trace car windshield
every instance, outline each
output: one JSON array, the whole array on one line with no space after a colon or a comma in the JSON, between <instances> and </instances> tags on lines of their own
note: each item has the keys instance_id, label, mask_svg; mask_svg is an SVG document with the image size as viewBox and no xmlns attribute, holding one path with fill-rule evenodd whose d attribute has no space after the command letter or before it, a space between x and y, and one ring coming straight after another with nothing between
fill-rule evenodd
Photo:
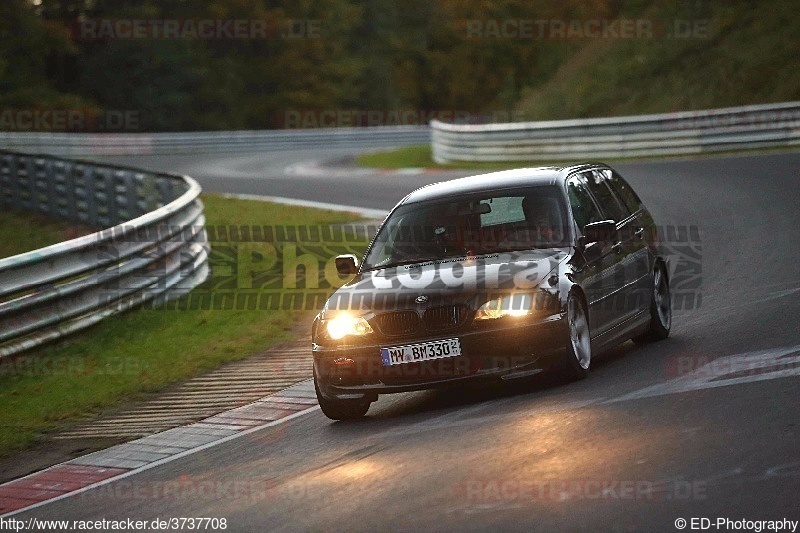
<instances>
[{"instance_id":1,"label":"car windshield","mask_svg":"<svg viewBox=\"0 0 800 533\"><path fill-rule=\"evenodd\" d=\"M488 191L480 194L452 199L406 204L395 210L378 233L364 263L364 269L379 268L419 262L511 251L567 246L568 232L563 197L555 186L539 186L530 188L501 191Z\"/></svg>"}]
</instances>

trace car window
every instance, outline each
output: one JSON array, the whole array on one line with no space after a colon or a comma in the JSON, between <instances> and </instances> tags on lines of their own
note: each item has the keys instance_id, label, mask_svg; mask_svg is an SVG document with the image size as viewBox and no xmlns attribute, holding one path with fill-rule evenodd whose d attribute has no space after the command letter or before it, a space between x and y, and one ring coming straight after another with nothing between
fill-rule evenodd
<instances>
[{"instance_id":1,"label":"car window","mask_svg":"<svg viewBox=\"0 0 800 533\"><path fill-rule=\"evenodd\" d=\"M632 213L637 212L641 207L641 201L638 196L624 179L616 172L607 169L600 172L606 177L606 182L616 194L619 199L623 201L628 210Z\"/></svg>"},{"instance_id":2,"label":"car window","mask_svg":"<svg viewBox=\"0 0 800 533\"><path fill-rule=\"evenodd\" d=\"M603 217L600 212L587 189L583 180L578 176L572 176L567 183L569 200L572 208L574 218L578 226L583 229L587 223L602 221Z\"/></svg>"},{"instance_id":3,"label":"car window","mask_svg":"<svg viewBox=\"0 0 800 533\"><path fill-rule=\"evenodd\" d=\"M588 187L592 194L599 204L601 209L607 218L618 222L628 217L630 213L627 208L623 206L613 193L607 184L605 175L599 171L588 171L583 173L586 179Z\"/></svg>"},{"instance_id":4,"label":"car window","mask_svg":"<svg viewBox=\"0 0 800 533\"><path fill-rule=\"evenodd\" d=\"M524 197L520 196L505 196L496 198L488 198L487 203L491 206L491 211L487 213L481 214L481 225L485 227L501 224L515 222L519 222L525 220L525 215L522 205Z\"/></svg>"},{"instance_id":5,"label":"car window","mask_svg":"<svg viewBox=\"0 0 800 533\"><path fill-rule=\"evenodd\" d=\"M395 210L386 221L373 242L363 265L366 269L406 263L510 251L560 247L569 245L569 229L563 195L554 185L505 190L501 193L495 191L479 192L471 195L402 205Z\"/></svg>"}]
</instances>

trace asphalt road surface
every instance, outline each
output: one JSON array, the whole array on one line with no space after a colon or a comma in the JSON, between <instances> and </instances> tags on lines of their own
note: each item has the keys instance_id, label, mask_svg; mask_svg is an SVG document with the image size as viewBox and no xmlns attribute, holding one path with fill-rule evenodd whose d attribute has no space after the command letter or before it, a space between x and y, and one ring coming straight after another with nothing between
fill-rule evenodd
<instances>
[{"instance_id":1,"label":"asphalt road surface","mask_svg":"<svg viewBox=\"0 0 800 533\"><path fill-rule=\"evenodd\" d=\"M675 311L671 338L641 347L628 342L596 361L588 379L564 386L545 377L510 384L382 396L362 421L333 424L319 410L98 488L27 512L19 516L76 520L225 517L229 531L318 530L395 530L678 531L675 520L711 519L710 531L734 531L735 523L717 527L717 520L800 520L800 303L800 251L795 230L800 226L800 153L788 153L620 164L615 165L640 194L659 224L698 228L699 242L674 242L675 257L693 264L700 306ZM301 177L285 172L288 165L310 159L346 156L343 151L205 157L130 158L136 165L190 173L208 190L283 196L388 209L407 192L424 183L450 178L459 173L386 176Z\"/></svg>"}]
</instances>

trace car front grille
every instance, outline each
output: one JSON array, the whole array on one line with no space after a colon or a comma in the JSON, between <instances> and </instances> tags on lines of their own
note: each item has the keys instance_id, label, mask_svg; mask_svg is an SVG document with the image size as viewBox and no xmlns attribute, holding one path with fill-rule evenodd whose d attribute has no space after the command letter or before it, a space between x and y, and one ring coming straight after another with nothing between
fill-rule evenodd
<instances>
[{"instance_id":1,"label":"car front grille","mask_svg":"<svg viewBox=\"0 0 800 533\"><path fill-rule=\"evenodd\" d=\"M465 323L470 314L470 310L467 306L461 305L446 306L431 308L426 310L424 316L424 322L425 326L428 331L443 331L455 329Z\"/></svg>"},{"instance_id":2,"label":"car front grille","mask_svg":"<svg viewBox=\"0 0 800 533\"><path fill-rule=\"evenodd\" d=\"M376 316L370 321L385 337L405 337L425 332L436 333L456 330L467 322L471 314L470 308L464 305L434 307L425 310L422 317L415 311L411 310L397 311L385 313Z\"/></svg>"},{"instance_id":3,"label":"car front grille","mask_svg":"<svg viewBox=\"0 0 800 533\"><path fill-rule=\"evenodd\" d=\"M383 335L392 337L412 335L420 330L420 316L414 311L408 311L401 311L385 313L374 317L372 321Z\"/></svg>"}]
</instances>

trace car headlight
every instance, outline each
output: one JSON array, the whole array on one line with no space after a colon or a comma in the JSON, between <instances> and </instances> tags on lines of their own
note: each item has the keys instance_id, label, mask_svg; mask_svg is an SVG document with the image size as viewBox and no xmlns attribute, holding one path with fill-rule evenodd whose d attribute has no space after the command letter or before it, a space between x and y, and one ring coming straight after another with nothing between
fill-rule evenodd
<instances>
[{"instance_id":1,"label":"car headlight","mask_svg":"<svg viewBox=\"0 0 800 533\"><path fill-rule=\"evenodd\" d=\"M347 314L343 314L326 321L326 328L329 336L333 339L340 339L348 335L360 336L374 332L368 322L363 317L357 317Z\"/></svg>"},{"instance_id":2,"label":"car headlight","mask_svg":"<svg viewBox=\"0 0 800 533\"><path fill-rule=\"evenodd\" d=\"M534 302L533 297L529 294L517 294L487 301L476 311L475 320L495 319L507 316L516 317L525 316L531 314L534 310Z\"/></svg>"}]
</instances>

